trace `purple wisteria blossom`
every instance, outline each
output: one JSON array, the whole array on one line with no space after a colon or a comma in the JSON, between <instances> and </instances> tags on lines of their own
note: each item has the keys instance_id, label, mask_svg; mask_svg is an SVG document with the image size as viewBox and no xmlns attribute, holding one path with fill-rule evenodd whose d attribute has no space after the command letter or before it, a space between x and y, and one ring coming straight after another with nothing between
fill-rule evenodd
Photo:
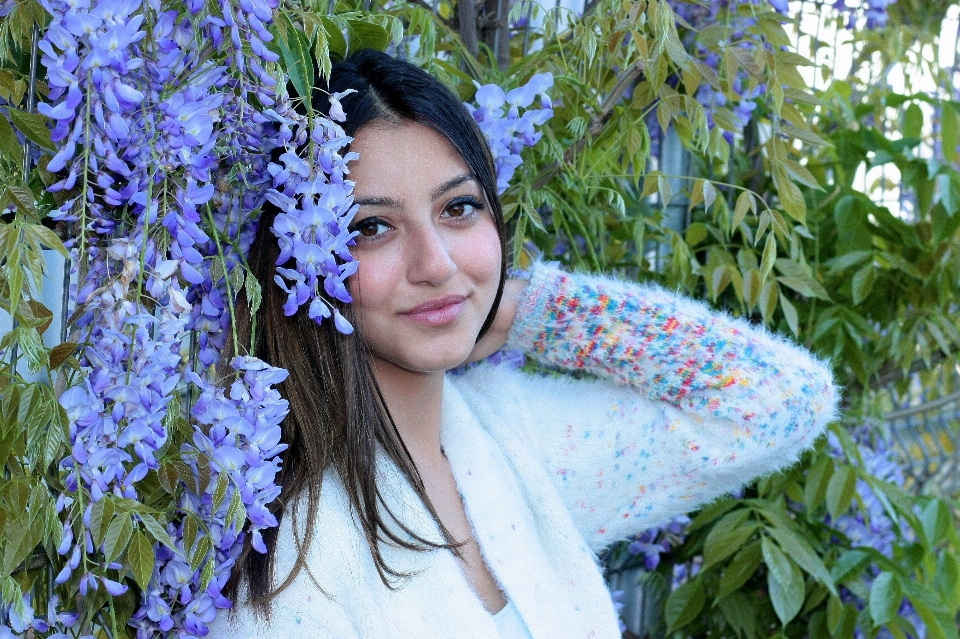
<instances>
[{"instance_id":1,"label":"purple wisteria blossom","mask_svg":"<svg viewBox=\"0 0 960 639\"><path fill-rule=\"evenodd\" d=\"M333 119L315 118L311 130L309 121L292 113L282 115L274 113L282 128L291 131L277 162L270 163L267 168L273 182L265 197L280 210L271 228L280 245L275 283L289 295L283 311L289 316L306 305L309 317L318 323L332 316L338 331L350 334L353 329L331 300L349 304L352 299L345 285L346 278L356 272L358 264L348 250L357 234L349 228L358 208L353 203L353 182L347 179L348 163L359 156L355 152L339 153L352 140ZM343 118L336 93L331 99L331 118ZM313 154L309 162L302 155L299 149L304 147Z\"/></svg>"},{"instance_id":2,"label":"purple wisteria blossom","mask_svg":"<svg viewBox=\"0 0 960 639\"><path fill-rule=\"evenodd\" d=\"M865 0L853 3L854 6L848 6L845 0L836 0L833 4L833 8L840 13L847 15L846 28L852 30L857 29L859 16L862 15L865 19L865 27L871 30L885 27L888 21L888 7L893 4L893 0Z\"/></svg>"},{"instance_id":3,"label":"purple wisteria blossom","mask_svg":"<svg viewBox=\"0 0 960 639\"><path fill-rule=\"evenodd\" d=\"M267 552L260 531L279 523L268 507L280 491L274 480L280 469L279 453L287 447L280 443L280 423L287 414L287 403L272 386L286 379L286 371L271 367L254 357L236 357L229 365L238 375L228 391L218 388L191 371L185 376L201 393L191 412L195 425L192 440L181 447L180 456L197 476L201 476L200 465L209 465L209 482L199 494L187 484L178 508L186 516L166 527L177 548L159 546L153 578L131 623L137 627L137 636L145 638L176 630L195 636L204 636L217 611L233 605L220 593L229 578L247 535L252 535L252 546L258 552ZM185 542L189 518L198 518L205 524L188 548ZM204 570L209 562L210 569L206 576Z\"/></svg>"},{"instance_id":4,"label":"purple wisteria blossom","mask_svg":"<svg viewBox=\"0 0 960 639\"><path fill-rule=\"evenodd\" d=\"M547 92L553 85L553 75L549 72L535 75L523 86L506 92L494 83L478 87L474 99L476 104L465 104L487 140L495 162L498 192L502 194L508 187L517 169L523 162L521 155L523 148L533 146L543 135L538 129L553 116L552 103ZM540 109L529 109L536 98L539 98Z\"/></svg>"},{"instance_id":5,"label":"purple wisteria blossom","mask_svg":"<svg viewBox=\"0 0 960 639\"><path fill-rule=\"evenodd\" d=\"M687 48L696 51L706 65L720 75L722 61L720 55L704 46L696 37L697 33L709 25L720 23L730 25L729 46L742 48L752 56L756 49L756 44L745 36L746 31L758 23L754 16L758 6L766 3L759 0L725 0L721 2L698 4L683 2L670 2L673 10L682 23L691 27L683 33ZM742 129L749 121L758 104L758 99L766 93L767 86L753 78L743 69L739 69L734 77L725 79L730 83L730 91L726 92L708 83L702 84L697 91L696 99L705 108L709 128L714 128L717 111L721 109L728 109L737 127ZM786 13L789 4L784 0L776 0L769 3L777 12ZM733 143L733 133L727 131L724 135L729 145ZM728 97L731 93L737 97L732 100ZM747 6L751 11L744 11Z\"/></svg>"},{"instance_id":6,"label":"purple wisteria blossom","mask_svg":"<svg viewBox=\"0 0 960 639\"><path fill-rule=\"evenodd\" d=\"M660 562L661 555L669 551L676 545L683 542L686 530L690 523L689 517L682 515L675 518L663 528L651 528L632 539L627 547L628 553L634 556L643 556L643 564L645 569L649 571L656 569Z\"/></svg>"},{"instance_id":7,"label":"purple wisteria blossom","mask_svg":"<svg viewBox=\"0 0 960 639\"><path fill-rule=\"evenodd\" d=\"M270 150L289 142L282 125L264 113L267 107L290 112L289 105L275 105L274 80L264 69L278 57L264 47L277 0L229 0L213 8L199 1L167 6L156 0L43 0L51 19L40 45L51 89L40 111L54 121L52 136L60 148L47 167L63 177L49 190L71 194L53 216L77 224L80 239L72 248L75 264L83 267L72 301L83 377L59 397L69 422L69 455L61 463L66 488L56 503L64 523L57 584L76 584L82 597L100 590L119 597L132 585L124 565L106 560L106 540L94 537L96 514L141 500L140 483L168 462L181 469L172 520L158 522L145 512L121 510L113 520L154 538L156 566L133 620L141 636L202 636L217 610L231 605L220 593L247 536L262 553L261 529L277 525L268 505L280 491L273 481L279 468L279 424L286 413L286 403L273 388L286 374L251 358L235 358L231 367L237 378L226 394L212 385L213 367L226 343L232 280L256 230L257 214L271 180L267 168ZM196 47L198 42L232 46L235 53L220 65ZM177 449L171 427L192 417L193 439ZM200 375L192 370L191 334L196 335ZM179 398L200 395L188 413ZM184 531L199 521L200 536ZM209 472L212 481L200 488L197 482ZM16 609L16 620L33 617ZM65 629L70 618L57 619Z\"/></svg>"}]
</instances>

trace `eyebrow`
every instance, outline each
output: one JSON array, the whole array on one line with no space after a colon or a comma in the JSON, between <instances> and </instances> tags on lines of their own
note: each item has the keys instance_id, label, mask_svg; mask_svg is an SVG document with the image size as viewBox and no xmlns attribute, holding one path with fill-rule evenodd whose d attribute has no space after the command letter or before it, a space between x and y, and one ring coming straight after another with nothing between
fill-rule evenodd
<instances>
[{"instance_id":1,"label":"eyebrow","mask_svg":"<svg viewBox=\"0 0 960 639\"><path fill-rule=\"evenodd\" d=\"M453 178L442 184L431 193L431 199L435 201L449 191L469 181L476 181L475 177L471 174L463 174Z\"/></svg>"},{"instance_id":2,"label":"eyebrow","mask_svg":"<svg viewBox=\"0 0 960 639\"><path fill-rule=\"evenodd\" d=\"M437 200L448 192L467 182L471 181L476 182L476 178L471 174L462 174L451 179L443 183L431 192L431 200ZM404 209L404 202L387 196L373 196L375 197L356 198L353 203L362 206L368 206L387 207L397 209Z\"/></svg>"}]
</instances>

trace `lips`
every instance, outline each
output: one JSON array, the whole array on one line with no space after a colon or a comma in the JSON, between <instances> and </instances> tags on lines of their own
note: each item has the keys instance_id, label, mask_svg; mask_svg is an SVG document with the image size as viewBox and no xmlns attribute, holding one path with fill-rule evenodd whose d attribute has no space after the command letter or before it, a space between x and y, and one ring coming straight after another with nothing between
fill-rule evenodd
<instances>
[{"instance_id":1,"label":"lips","mask_svg":"<svg viewBox=\"0 0 960 639\"><path fill-rule=\"evenodd\" d=\"M415 322L431 326L441 326L453 322L459 315L464 306L466 296L460 295L449 295L422 303L399 314Z\"/></svg>"}]
</instances>

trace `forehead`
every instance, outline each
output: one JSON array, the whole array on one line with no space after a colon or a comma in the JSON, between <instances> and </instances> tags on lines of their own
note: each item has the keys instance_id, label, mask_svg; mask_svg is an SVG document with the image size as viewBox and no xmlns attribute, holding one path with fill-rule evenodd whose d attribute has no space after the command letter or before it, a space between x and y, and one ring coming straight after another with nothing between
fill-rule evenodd
<instances>
[{"instance_id":1,"label":"forehead","mask_svg":"<svg viewBox=\"0 0 960 639\"><path fill-rule=\"evenodd\" d=\"M433 129L420 123L405 121L401 123L374 122L363 127L355 134L350 150L358 153L360 158L350 163L351 178L356 183L354 191L358 197L386 194L429 192L438 185L454 177L472 173L460 154L447 138Z\"/></svg>"}]
</instances>

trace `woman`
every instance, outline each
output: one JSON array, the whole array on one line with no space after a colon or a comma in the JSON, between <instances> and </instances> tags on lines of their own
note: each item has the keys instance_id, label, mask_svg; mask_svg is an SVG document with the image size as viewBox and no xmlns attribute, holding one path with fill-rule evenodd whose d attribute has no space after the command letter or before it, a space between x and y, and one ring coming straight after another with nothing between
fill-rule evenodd
<instances>
[{"instance_id":1,"label":"woman","mask_svg":"<svg viewBox=\"0 0 960 639\"><path fill-rule=\"evenodd\" d=\"M348 283L355 302L342 310L358 329L353 337L340 335L327 323L317 327L304 313L283 317L283 292L265 286L256 355L291 372L282 389L289 401L279 529L267 541L268 555L247 554L243 560L235 613L216 620L212 636L403 637L558 638L619 637L616 616L593 554L613 542L658 524L796 460L834 415L837 396L828 370L808 353L760 329L659 289L563 272L542 262L533 267L530 282L505 281L505 238L492 161L481 134L456 96L421 70L379 53L364 51L333 67L330 93L356 90L341 100L348 117L344 127L361 159L350 164L359 211L354 222L359 270ZM454 379L444 371L491 354L507 343L545 364L591 373L601 380L535 376L482 363ZM266 219L250 258L260 281L272 281L277 251Z\"/></svg>"}]
</instances>

